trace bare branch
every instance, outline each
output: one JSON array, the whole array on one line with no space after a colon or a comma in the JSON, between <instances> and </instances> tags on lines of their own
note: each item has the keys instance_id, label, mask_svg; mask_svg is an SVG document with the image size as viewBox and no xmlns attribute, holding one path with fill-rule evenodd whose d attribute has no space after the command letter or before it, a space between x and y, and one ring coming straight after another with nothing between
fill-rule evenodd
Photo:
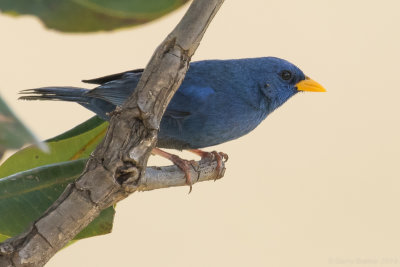
<instances>
[{"instance_id":1,"label":"bare branch","mask_svg":"<svg viewBox=\"0 0 400 267\"><path fill-rule=\"evenodd\" d=\"M173 165L174 166L158 167L148 167L144 178L141 184L135 189L138 191L147 191L164 188L180 186L187 186L186 181L184 174L177 166ZM199 182L207 181L212 180L216 180L222 178L225 170L224 161L222 164L221 171L217 169L217 161L203 160L201 161L192 163L192 168L190 169L191 177L193 177L193 184Z\"/></svg>"},{"instance_id":2,"label":"bare branch","mask_svg":"<svg viewBox=\"0 0 400 267\"><path fill-rule=\"evenodd\" d=\"M136 89L121 109L116 110L111 117L109 129L102 143L97 147L80 178L74 183L69 185L56 202L24 233L5 242L0 245L0 266L43 266L52 256L85 227L104 209L126 197L137 190L149 190L166 186L182 185L183 178L173 178L166 172L169 168L164 168L165 181L160 175L156 180L145 179L145 172L148 158L152 149L156 143L159 124L163 114L171 98L180 85L189 66L189 62L210 22L222 4L224 0L194 0L185 15L176 27L158 47L144 72Z\"/></svg>"}]
</instances>

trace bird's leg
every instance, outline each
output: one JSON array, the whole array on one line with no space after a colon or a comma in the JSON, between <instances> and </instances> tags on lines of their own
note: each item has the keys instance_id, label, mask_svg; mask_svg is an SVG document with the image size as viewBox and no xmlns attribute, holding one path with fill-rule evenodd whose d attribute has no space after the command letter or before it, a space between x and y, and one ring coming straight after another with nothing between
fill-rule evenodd
<instances>
[{"instance_id":1,"label":"bird's leg","mask_svg":"<svg viewBox=\"0 0 400 267\"><path fill-rule=\"evenodd\" d=\"M152 153L152 154L161 156L169 160L175 164L177 166L184 172L186 180L186 184L190 186L189 194L192 190L192 182L190 173L189 168L193 161L190 161L183 159L176 155L169 153L158 148L153 148Z\"/></svg>"},{"instance_id":2,"label":"bird's leg","mask_svg":"<svg viewBox=\"0 0 400 267\"><path fill-rule=\"evenodd\" d=\"M202 159L206 159L207 158L212 160L216 159L217 161L217 171L219 177L221 174L222 160L224 160L226 162L229 158L227 154L226 153L214 151L210 152L203 151L199 149L189 149L188 151L200 156Z\"/></svg>"}]
</instances>

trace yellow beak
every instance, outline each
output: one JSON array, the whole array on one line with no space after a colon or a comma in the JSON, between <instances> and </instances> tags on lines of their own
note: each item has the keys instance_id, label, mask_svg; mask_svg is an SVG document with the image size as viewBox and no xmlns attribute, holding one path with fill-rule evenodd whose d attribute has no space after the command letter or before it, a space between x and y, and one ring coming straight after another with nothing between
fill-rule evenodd
<instances>
[{"instance_id":1,"label":"yellow beak","mask_svg":"<svg viewBox=\"0 0 400 267\"><path fill-rule=\"evenodd\" d=\"M326 89L321 85L315 81L306 76L306 79L299 82L296 85L298 91L302 91L319 92L326 92Z\"/></svg>"}]
</instances>

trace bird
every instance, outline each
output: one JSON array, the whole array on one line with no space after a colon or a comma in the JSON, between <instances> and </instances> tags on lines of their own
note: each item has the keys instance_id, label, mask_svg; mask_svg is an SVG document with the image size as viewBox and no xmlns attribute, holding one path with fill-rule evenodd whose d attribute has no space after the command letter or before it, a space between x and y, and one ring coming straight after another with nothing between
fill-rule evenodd
<instances>
[{"instance_id":1,"label":"bird","mask_svg":"<svg viewBox=\"0 0 400 267\"><path fill-rule=\"evenodd\" d=\"M183 81L168 105L160 123L157 143L152 153L167 158L184 171L187 183L192 189L192 183L189 170L190 162L168 152L161 150L161 148L184 150L188 150L204 158L210 157L217 159L217 168L221 167L221 160L227 160L228 156L222 152L206 152L201 149L224 143L238 138L252 131L270 114L293 96L302 91L319 92L326 92L324 87L304 74L297 66L283 59L275 57L251 58L220 60L205 60L190 63L189 68ZM27 100L55 100L75 102L92 111L104 120L109 120L111 112L122 105L135 89L143 73L143 69L137 69L88 80L81 80L85 83L99 85L93 89L64 86L54 86L23 90L20 99Z\"/></svg>"}]
</instances>

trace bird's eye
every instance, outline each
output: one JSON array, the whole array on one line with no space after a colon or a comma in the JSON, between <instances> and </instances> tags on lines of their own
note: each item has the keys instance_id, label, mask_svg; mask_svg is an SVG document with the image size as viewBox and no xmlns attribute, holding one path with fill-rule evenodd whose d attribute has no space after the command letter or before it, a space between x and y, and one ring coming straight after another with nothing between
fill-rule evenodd
<instances>
[{"instance_id":1,"label":"bird's eye","mask_svg":"<svg viewBox=\"0 0 400 267\"><path fill-rule=\"evenodd\" d=\"M292 75L293 76L291 72L287 70L285 70L280 73L282 74L280 74L282 79L287 81L292 79Z\"/></svg>"}]
</instances>

